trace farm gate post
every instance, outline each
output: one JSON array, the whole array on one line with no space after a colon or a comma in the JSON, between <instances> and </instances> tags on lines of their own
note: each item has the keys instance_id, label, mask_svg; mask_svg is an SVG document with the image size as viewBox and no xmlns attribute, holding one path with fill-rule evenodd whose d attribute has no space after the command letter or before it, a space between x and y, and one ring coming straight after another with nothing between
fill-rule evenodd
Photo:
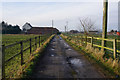
<instances>
[{"instance_id":1,"label":"farm gate post","mask_svg":"<svg viewBox=\"0 0 120 80\"><path fill-rule=\"evenodd\" d=\"M30 55L32 52L32 48L31 41L31 37L30 39Z\"/></svg>"},{"instance_id":2,"label":"farm gate post","mask_svg":"<svg viewBox=\"0 0 120 80\"><path fill-rule=\"evenodd\" d=\"M23 42L22 41L20 42L21 46L21 67L23 64Z\"/></svg>"},{"instance_id":3,"label":"farm gate post","mask_svg":"<svg viewBox=\"0 0 120 80\"><path fill-rule=\"evenodd\" d=\"M40 35L39 37L39 48L40 46Z\"/></svg>"},{"instance_id":4,"label":"farm gate post","mask_svg":"<svg viewBox=\"0 0 120 80\"><path fill-rule=\"evenodd\" d=\"M93 37L91 37L91 47L93 47Z\"/></svg>"},{"instance_id":5,"label":"farm gate post","mask_svg":"<svg viewBox=\"0 0 120 80\"><path fill-rule=\"evenodd\" d=\"M5 45L2 45L2 79L4 80L5 78Z\"/></svg>"},{"instance_id":6,"label":"farm gate post","mask_svg":"<svg viewBox=\"0 0 120 80\"><path fill-rule=\"evenodd\" d=\"M81 37L81 41L80 42L82 46L82 38L83 40L82 36L79 37Z\"/></svg>"},{"instance_id":7,"label":"farm gate post","mask_svg":"<svg viewBox=\"0 0 120 80\"><path fill-rule=\"evenodd\" d=\"M116 42L117 44L116 39L114 39L113 43L114 51L114 55L113 56L115 60L117 56L117 54L116 56L117 52L116 49L117 51L116 47L117 49L116 45L117 46Z\"/></svg>"},{"instance_id":8,"label":"farm gate post","mask_svg":"<svg viewBox=\"0 0 120 80\"><path fill-rule=\"evenodd\" d=\"M37 37L35 37L35 51L37 48Z\"/></svg>"}]
</instances>

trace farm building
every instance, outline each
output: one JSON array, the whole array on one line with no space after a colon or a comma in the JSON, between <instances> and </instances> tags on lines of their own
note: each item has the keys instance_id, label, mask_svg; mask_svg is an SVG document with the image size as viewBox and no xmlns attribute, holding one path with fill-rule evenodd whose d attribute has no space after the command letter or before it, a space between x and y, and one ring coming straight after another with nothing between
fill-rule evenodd
<instances>
[{"instance_id":1,"label":"farm building","mask_svg":"<svg viewBox=\"0 0 120 80\"><path fill-rule=\"evenodd\" d=\"M28 32L26 31L32 28L33 27L29 24L31 23L25 23L22 28L24 32Z\"/></svg>"},{"instance_id":2,"label":"farm building","mask_svg":"<svg viewBox=\"0 0 120 80\"><path fill-rule=\"evenodd\" d=\"M89 31L89 34L99 34L99 31Z\"/></svg>"},{"instance_id":3,"label":"farm building","mask_svg":"<svg viewBox=\"0 0 120 80\"><path fill-rule=\"evenodd\" d=\"M58 33L60 31L58 29L51 27L33 27L27 31L27 34L47 34Z\"/></svg>"},{"instance_id":4,"label":"farm building","mask_svg":"<svg viewBox=\"0 0 120 80\"><path fill-rule=\"evenodd\" d=\"M28 23L26 23L23 27L23 31L27 34L47 34L58 33L60 31L58 29L51 27L33 27Z\"/></svg>"},{"instance_id":5,"label":"farm building","mask_svg":"<svg viewBox=\"0 0 120 80\"><path fill-rule=\"evenodd\" d=\"M70 33L79 33L79 31L75 30L70 30Z\"/></svg>"}]
</instances>

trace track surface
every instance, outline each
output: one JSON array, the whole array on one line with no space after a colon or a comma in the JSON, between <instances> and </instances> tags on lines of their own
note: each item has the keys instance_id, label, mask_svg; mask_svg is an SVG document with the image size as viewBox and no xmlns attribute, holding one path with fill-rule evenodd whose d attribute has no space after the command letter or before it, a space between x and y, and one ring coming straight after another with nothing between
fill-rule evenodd
<instances>
[{"instance_id":1,"label":"track surface","mask_svg":"<svg viewBox=\"0 0 120 80\"><path fill-rule=\"evenodd\" d=\"M32 76L30 77L35 78L103 78L103 75L99 72L98 71L83 55L77 52L70 47L61 37L57 36L55 36L48 47L44 53L45 55L41 58L36 66Z\"/></svg>"}]
</instances>

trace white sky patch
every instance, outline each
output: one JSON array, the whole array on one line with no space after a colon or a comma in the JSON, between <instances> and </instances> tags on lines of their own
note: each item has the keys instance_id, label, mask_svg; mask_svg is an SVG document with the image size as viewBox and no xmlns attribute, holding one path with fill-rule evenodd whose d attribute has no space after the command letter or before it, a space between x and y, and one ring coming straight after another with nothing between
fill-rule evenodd
<instances>
[{"instance_id":1,"label":"white sky patch","mask_svg":"<svg viewBox=\"0 0 120 80\"><path fill-rule=\"evenodd\" d=\"M2 2L102 2L104 0L2 0ZM120 0L109 0L109 2L118 2Z\"/></svg>"},{"instance_id":2,"label":"white sky patch","mask_svg":"<svg viewBox=\"0 0 120 80\"><path fill-rule=\"evenodd\" d=\"M53 18L54 22L54 27L58 28L60 31L64 31L64 26L66 25L66 21L68 21L68 30L74 29L78 29L79 23L79 18L82 17L90 17L94 22L95 20L96 25L95 25L97 29L102 29L102 24L103 2L7 2L7 1L3 3L3 12L2 10L3 16L3 20L9 22L7 23L16 24L20 25L21 28L23 24L24 25L25 22L28 22L32 24L30 25L37 26L51 26L51 21ZM113 4L111 3L109 4L111 4L109 8L110 8L109 15L109 26L108 30L112 29L114 25L116 27L113 29L116 29L117 25L117 14L116 16L117 10L117 2Z\"/></svg>"},{"instance_id":3,"label":"white sky patch","mask_svg":"<svg viewBox=\"0 0 120 80\"><path fill-rule=\"evenodd\" d=\"M108 16L108 30L114 29L113 30L115 29L118 30L118 3L116 2L112 2L110 3L109 3Z\"/></svg>"},{"instance_id":4,"label":"white sky patch","mask_svg":"<svg viewBox=\"0 0 120 80\"><path fill-rule=\"evenodd\" d=\"M0 0L0 21L2 21L2 4Z\"/></svg>"}]
</instances>

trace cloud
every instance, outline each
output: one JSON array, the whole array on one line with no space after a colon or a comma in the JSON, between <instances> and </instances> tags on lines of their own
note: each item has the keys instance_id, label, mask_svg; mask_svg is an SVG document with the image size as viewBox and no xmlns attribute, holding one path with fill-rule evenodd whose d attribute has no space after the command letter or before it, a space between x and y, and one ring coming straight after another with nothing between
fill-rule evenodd
<instances>
[{"instance_id":1,"label":"cloud","mask_svg":"<svg viewBox=\"0 0 120 80\"><path fill-rule=\"evenodd\" d=\"M55 23L54 22L55 26L56 27L62 31L64 30L64 26L66 25L66 21L70 22L69 23L69 30L72 29L78 29L79 22L78 18L81 17L89 17L94 21L96 22L96 27L98 28L102 28L102 23L103 3L101 2L77 2L79 3L73 2L41 2L11 2L3 3L3 20L4 20L10 23L15 24L19 24L22 28L22 26L25 22L29 22L33 25L38 26L50 26L51 24L51 20L53 19ZM115 5L113 6L111 5L112 10L109 12L113 14L109 16L113 16L114 14L113 20L117 17L115 13L117 11L113 9L117 7ZM111 25L115 24L115 21L113 21Z\"/></svg>"},{"instance_id":2,"label":"cloud","mask_svg":"<svg viewBox=\"0 0 120 80\"><path fill-rule=\"evenodd\" d=\"M104 0L1 0L4 2L102 2ZM109 2L118 2L120 0L109 0Z\"/></svg>"}]
</instances>

